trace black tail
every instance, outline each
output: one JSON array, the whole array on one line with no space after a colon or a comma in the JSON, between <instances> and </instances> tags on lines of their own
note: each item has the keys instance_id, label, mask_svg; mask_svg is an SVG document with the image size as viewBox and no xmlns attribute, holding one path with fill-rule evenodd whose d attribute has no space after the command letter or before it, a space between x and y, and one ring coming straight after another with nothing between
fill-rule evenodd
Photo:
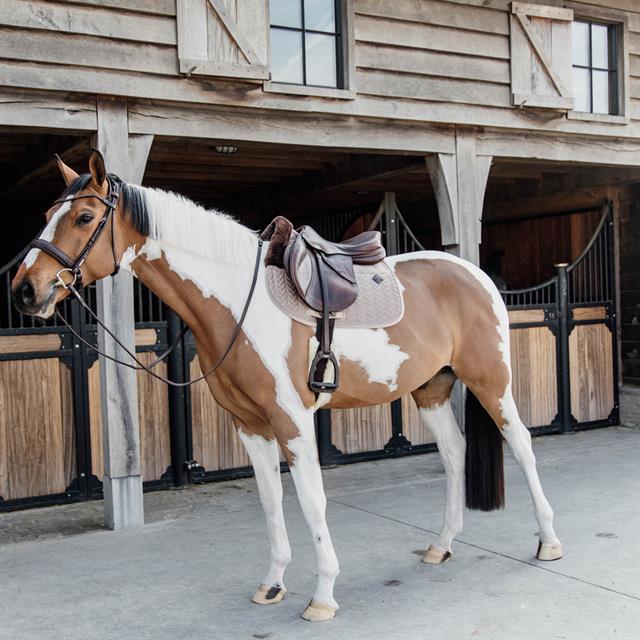
<instances>
[{"instance_id":1,"label":"black tail","mask_svg":"<svg viewBox=\"0 0 640 640\"><path fill-rule=\"evenodd\" d=\"M466 487L466 504L469 509L487 511L499 509L504 507L504 478L502 436L494 421L471 391L467 389L466 395L465 412L466 456L465 465Z\"/></svg>"}]
</instances>

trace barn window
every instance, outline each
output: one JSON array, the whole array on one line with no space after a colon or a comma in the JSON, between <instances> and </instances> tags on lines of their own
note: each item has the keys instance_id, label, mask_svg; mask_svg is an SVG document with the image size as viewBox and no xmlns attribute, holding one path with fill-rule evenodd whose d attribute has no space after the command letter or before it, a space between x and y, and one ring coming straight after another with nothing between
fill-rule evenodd
<instances>
[{"instance_id":1,"label":"barn window","mask_svg":"<svg viewBox=\"0 0 640 640\"><path fill-rule=\"evenodd\" d=\"M342 42L342 0L270 0L271 78L273 82L287 84L344 89Z\"/></svg>"},{"instance_id":2,"label":"barn window","mask_svg":"<svg viewBox=\"0 0 640 640\"><path fill-rule=\"evenodd\" d=\"M574 21L572 25L572 38L573 92L575 100L575 110L580 112L615 115L620 113L619 81L617 64L618 58L618 30L616 25L604 24L587 21Z\"/></svg>"}]
</instances>

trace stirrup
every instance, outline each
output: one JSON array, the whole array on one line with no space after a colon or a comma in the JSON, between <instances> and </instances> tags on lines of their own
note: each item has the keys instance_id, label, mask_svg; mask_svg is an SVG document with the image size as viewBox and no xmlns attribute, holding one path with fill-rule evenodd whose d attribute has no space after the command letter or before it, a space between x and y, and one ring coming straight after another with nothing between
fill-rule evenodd
<instances>
[{"instance_id":1,"label":"stirrup","mask_svg":"<svg viewBox=\"0 0 640 640\"><path fill-rule=\"evenodd\" d=\"M338 388L339 382L339 372L338 363L333 352L323 353L319 348L310 366L309 379L309 388L316 393L332 393ZM318 365L324 361L333 363L334 373L334 381L315 380Z\"/></svg>"}]
</instances>

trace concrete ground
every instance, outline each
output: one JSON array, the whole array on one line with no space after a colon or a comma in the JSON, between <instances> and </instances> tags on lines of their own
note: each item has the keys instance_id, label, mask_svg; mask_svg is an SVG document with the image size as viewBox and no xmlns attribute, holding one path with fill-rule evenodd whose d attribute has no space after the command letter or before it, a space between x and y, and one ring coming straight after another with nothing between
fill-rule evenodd
<instances>
[{"instance_id":1,"label":"concrete ground","mask_svg":"<svg viewBox=\"0 0 640 640\"><path fill-rule=\"evenodd\" d=\"M640 429L612 428L533 440L542 480L556 513L557 531L565 546L565 558L552 564L535 561L536 527L523 477L510 456L506 460L507 509L492 513L467 512L464 532L454 547L454 558L440 567L427 566L418 560L439 529L444 501L445 476L437 454L347 466L325 470L329 524L341 565L335 595L342 608L331 623L307 623L299 617L315 587L315 565L312 543L296 501L290 477L285 475L285 510L294 557L285 577L289 592L281 604L264 608L248 601L268 567L267 535L253 479L145 495L148 524L141 528L115 533L100 529L100 502L0 514L0 639L159 640L190 637L213 639L404 639L635 639L640 637L639 546L640 513L638 499Z\"/></svg>"}]
</instances>

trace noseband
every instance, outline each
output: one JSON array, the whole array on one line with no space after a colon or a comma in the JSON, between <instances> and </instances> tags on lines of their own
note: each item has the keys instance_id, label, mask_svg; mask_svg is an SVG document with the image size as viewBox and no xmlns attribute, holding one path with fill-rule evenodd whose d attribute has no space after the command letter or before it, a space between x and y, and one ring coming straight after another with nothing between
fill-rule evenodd
<instances>
[{"instance_id":1,"label":"noseband","mask_svg":"<svg viewBox=\"0 0 640 640\"><path fill-rule=\"evenodd\" d=\"M114 177L107 175L108 189L107 199L95 193L58 199L53 204L60 204L81 199L95 198L107 205L105 211L96 228L80 253L74 260L58 247L50 242L41 238L37 238L31 242L30 248L38 248L53 258L64 267L56 273L56 278L61 286L66 289L73 287L80 290L83 286L81 268L88 255L100 237L109 220L111 220L111 235L112 253L114 261L114 270L111 275L113 276L118 273L120 266L116 257L115 248L114 223L115 212L120 194L120 180ZM65 283L61 276L63 272L68 272L74 277L70 283Z\"/></svg>"}]
</instances>

